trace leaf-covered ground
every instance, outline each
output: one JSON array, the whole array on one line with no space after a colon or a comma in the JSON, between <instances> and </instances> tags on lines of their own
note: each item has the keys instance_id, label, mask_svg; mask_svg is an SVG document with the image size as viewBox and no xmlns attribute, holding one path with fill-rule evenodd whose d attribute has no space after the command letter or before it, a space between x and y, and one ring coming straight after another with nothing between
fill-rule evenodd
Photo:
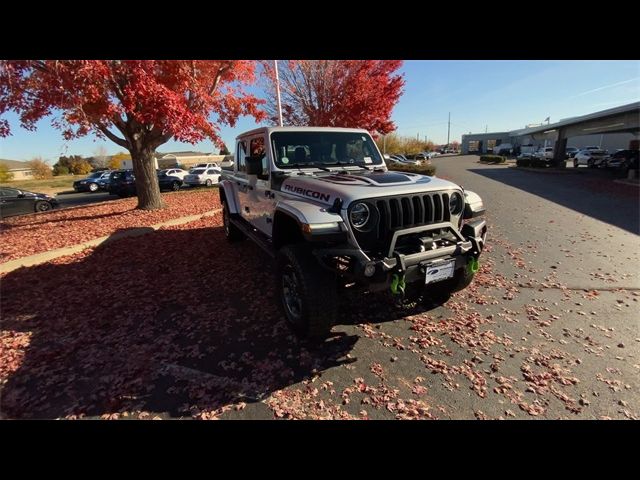
<instances>
[{"instance_id":1,"label":"leaf-covered ground","mask_svg":"<svg viewBox=\"0 0 640 480\"><path fill-rule=\"evenodd\" d=\"M218 191L215 189L203 191L170 193L162 195L168 207L159 211L144 211L136 209L137 198L118 199L97 205L48 212L39 214L9 217L0 221L0 231L2 235L2 241L0 245L0 263L55 249L74 245L114 233L123 229L149 226L175 218L203 213L220 207Z\"/></svg>"},{"instance_id":2,"label":"leaf-covered ground","mask_svg":"<svg viewBox=\"0 0 640 480\"><path fill-rule=\"evenodd\" d=\"M455 295L446 305L400 310L381 297L347 292L341 297L340 318L331 338L319 346L299 342L287 327L277 306L271 263L250 241L229 246L224 238L219 215L176 227L166 228L141 237L126 238L39 266L16 270L1 277L2 319L0 338L1 412L6 418L164 418L383 419L506 418L639 418L638 385L640 335L626 313L639 305L639 292L614 288L600 291L570 289L552 273L542 273L527 260L535 246L517 248L495 234L483 257L481 270L471 288Z\"/></svg>"}]
</instances>

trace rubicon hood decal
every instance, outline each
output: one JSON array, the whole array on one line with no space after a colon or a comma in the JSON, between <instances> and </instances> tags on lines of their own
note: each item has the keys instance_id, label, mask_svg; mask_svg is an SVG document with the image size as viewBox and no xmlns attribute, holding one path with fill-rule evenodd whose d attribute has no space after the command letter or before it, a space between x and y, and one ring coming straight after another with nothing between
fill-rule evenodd
<instances>
[{"instance_id":1,"label":"rubicon hood decal","mask_svg":"<svg viewBox=\"0 0 640 480\"><path fill-rule=\"evenodd\" d=\"M283 190L300 195L306 196L308 197L326 202L330 201L331 196L330 194L311 189L289 184L285 184L283 187Z\"/></svg>"},{"instance_id":2,"label":"rubicon hood decal","mask_svg":"<svg viewBox=\"0 0 640 480\"><path fill-rule=\"evenodd\" d=\"M282 193L311 200L326 205L332 205L336 198L340 198L345 206L351 202L360 198L370 198L378 196L394 195L450 189L460 189L457 185L447 181L433 177L401 172L359 172L347 174L313 175L295 175L287 176L278 188Z\"/></svg>"}]
</instances>

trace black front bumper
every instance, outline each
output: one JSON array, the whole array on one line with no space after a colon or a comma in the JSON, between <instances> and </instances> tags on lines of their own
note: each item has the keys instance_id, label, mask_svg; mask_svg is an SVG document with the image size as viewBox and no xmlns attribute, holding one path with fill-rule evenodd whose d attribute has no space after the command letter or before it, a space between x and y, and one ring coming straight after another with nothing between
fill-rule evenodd
<instances>
[{"instance_id":1,"label":"black front bumper","mask_svg":"<svg viewBox=\"0 0 640 480\"><path fill-rule=\"evenodd\" d=\"M424 281L424 274L427 267L446 262L450 260L455 260L455 270L466 267L470 259L477 259L483 251L486 240L487 231L486 220L476 219L466 223L460 231L453 224L446 222L400 230L394 233L387 256L377 259L370 259L362 250L351 248L330 248L314 250L314 254L320 259L329 256L341 256L350 257L353 261L353 271L354 279L360 283L385 288L389 285L393 274L404 275L405 281L409 283L420 280ZM456 243L409 254L402 254L394 249L398 239L404 235L419 233L428 233L433 230L440 230L448 227L457 239Z\"/></svg>"}]
</instances>

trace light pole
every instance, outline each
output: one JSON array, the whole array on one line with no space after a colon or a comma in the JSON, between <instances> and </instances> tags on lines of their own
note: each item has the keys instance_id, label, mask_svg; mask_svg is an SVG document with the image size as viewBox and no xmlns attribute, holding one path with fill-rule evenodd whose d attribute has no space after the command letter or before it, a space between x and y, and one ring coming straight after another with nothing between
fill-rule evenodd
<instances>
[{"instance_id":1,"label":"light pole","mask_svg":"<svg viewBox=\"0 0 640 480\"><path fill-rule=\"evenodd\" d=\"M281 107L281 101L280 88L278 68L277 60L274 60L274 64L276 83L277 99L277 103L279 122L279 126L283 126L282 112Z\"/></svg>"}]
</instances>

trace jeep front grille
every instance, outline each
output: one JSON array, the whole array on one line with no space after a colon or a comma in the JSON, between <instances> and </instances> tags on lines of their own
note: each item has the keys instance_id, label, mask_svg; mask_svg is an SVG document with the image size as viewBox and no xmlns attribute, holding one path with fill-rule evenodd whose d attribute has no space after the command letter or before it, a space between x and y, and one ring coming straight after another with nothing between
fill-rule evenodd
<instances>
[{"instance_id":1,"label":"jeep front grille","mask_svg":"<svg viewBox=\"0 0 640 480\"><path fill-rule=\"evenodd\" d=\"M362 249L371 253L385 253L390 244L393 233L398 230L450 221L451 217L449 210L449 193L440 192L415 194L360 200L368 205L378 220L376 227L365 233L354 228L353 231L357 241Z\"/></svg>"}]
</instances>

